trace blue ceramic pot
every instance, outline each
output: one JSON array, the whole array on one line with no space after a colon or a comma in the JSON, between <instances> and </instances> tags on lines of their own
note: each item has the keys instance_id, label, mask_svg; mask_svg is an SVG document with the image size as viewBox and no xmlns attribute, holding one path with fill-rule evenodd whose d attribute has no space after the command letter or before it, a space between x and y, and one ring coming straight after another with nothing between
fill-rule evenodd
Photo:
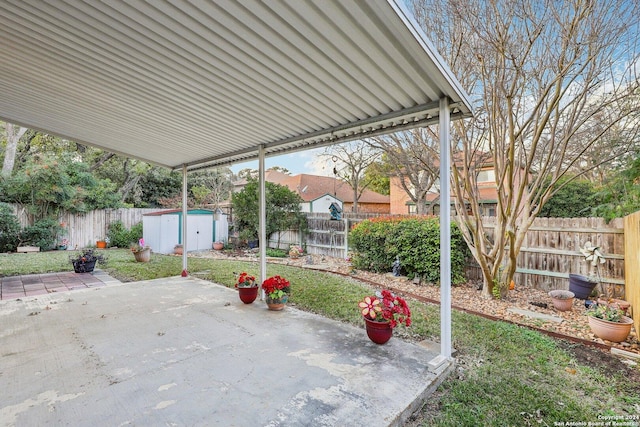
<instances>
[{"instance_id":1,"label":"blue ceramic pot","mask_svg":"<svg viewBox=\"0 0 640 427\"><path fill-rule=\"evenodd\" d=\"M569 274L569 290L575 294L575 298L582 299L587 299L597 284L597 282L592 281L586 276L575 274Z\"/></svg>"}]
</instances>

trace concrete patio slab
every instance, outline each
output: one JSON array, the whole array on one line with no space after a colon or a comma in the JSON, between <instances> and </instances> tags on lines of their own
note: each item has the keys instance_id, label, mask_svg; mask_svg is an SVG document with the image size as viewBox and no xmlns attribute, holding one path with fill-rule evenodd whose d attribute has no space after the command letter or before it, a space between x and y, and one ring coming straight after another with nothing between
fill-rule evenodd
<instances>
[{"instance_id":1,"label":"concrete patio slab","mask_svg":"<svg viewBox=\"0 0 640 427\"><path fill-rule=\"evenodd\" d=\"M240 302L236 291L200 279L175 277L164 279L114 285L0 302L0 387L3 397L0 403L0 424L8 426L59 425L76 426L126 425L235 426L293 426L400 425L425 400L451 369L450 363L439 375L429 370L429 364L438 354L431 349L394 338L383 347L369 342L364 330L289 307L281 312L270 312L259 300L248 306Z\"/></svg>"}]
</instances>

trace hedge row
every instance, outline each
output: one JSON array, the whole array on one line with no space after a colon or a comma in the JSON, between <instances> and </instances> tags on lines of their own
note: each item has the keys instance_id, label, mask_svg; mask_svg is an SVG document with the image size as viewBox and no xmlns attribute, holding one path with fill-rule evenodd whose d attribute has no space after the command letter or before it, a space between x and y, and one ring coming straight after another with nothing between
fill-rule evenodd
<instances>
[{"instance_id":1,"label":"hedge row","mask_svg":"<svg viewBox=\"0 0 640 427\"><path fill-rule=\"evenodd\" d=\"M381 217L360 222L349 232L349 241L353 254L352 262L354 267L359 269L376 272L390 272L397 256L400 261L402 274L413 278L417 276L431 283L438 283L440 279L440 240L439 219L435 217L416 217L404 218ZM452 279L453 283L461 283L465 281L464 274L465 261L469 253L460 231L456 224L452 222L451 229L451 257Z\"/></svg>"}]
</instances>

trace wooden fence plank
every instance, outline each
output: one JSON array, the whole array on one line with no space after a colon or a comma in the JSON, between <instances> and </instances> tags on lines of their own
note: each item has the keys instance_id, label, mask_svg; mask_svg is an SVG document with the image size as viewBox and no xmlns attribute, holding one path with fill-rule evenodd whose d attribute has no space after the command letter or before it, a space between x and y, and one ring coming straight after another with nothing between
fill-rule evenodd
<instances>
[{"instance_id":1,"label":"wooden fence plank","mask_svg":"<svg viewBox=\"0 0 640 427\"><path fill-rule=\"evenodd\" d=\"M588 274L587 264L579 250L588 240L600 247L606 258L606 263L599 268L602 281L599 291L611 297L623 297L625 293L625 249L624 245L626 233L622 219L616 219L607 224L602 218L536 218L525 239L524 244L517 259L517 269L514 281L520 286L531 286L543 290L568 289L568 273ZM482 276L475 262L471 262L467 269L467 277L474 280L481 280ZM489 231L493 233L495 226L495 219L483 218Z\"/></svg>"},{"instance_id":2,"label":"wooden fence plank","mask_svg":"<svg viewBox=\"0 0 640 427\"><path fill-rule=\"evenodd\" d=\"M58 219L60 223L65 228L65 234L59 239L66 238L68 241L68 248L72 249L95 246L97 240L106 238L109 225L113 222L120 220L126 228L130 228L138 223L142 222L142 218L144 214L158 211L161 209L139 209L121 208L119 209L110 209L96 210L81 214L63 213ZM14 213L23 227L29 225L28 218L24 211L13 204Z\"/></svg>"},{"instance_id":3,"label":"wooden fence plank","mask_svg":"<svg viewBox=\"0 0 640 427\"><path fill-rule=\"evenodd\" d=\"M631 305L632 315L636 332L638 335L640 332L640 211L624 217L624 228L625 232L624 249L627 258L627 262L625 271L626 299Z\"/></svg>"}]
</instances>

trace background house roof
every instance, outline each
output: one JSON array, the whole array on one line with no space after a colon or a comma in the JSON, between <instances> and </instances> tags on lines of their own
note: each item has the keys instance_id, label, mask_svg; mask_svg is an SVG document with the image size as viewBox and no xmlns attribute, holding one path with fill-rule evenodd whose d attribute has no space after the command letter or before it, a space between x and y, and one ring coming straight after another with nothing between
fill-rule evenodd
<instances>
[{"instance_id":1,"label":"background house roof","mask_svg":"<svg viewBox=\"0 0 640 427\"><path fill-rule=\"evenodd\" d=\"M354 203L354 196L352 187L343 181L332 177L312 175L307 174L289 175L273 170L267 170L264 177L267 181L287 186L290 190L295 192L300 195L305 202L313 201L327 194L334 196L343 202L350 203ZM389 196L387 196L365 189L358 201L360 203L374 203L389 204Z\"/></svg>"},{"instance_id":2,"label":"background house roof","mask_svg":"<svg viewBox=\"0 0 640 427\"><path fill-rule=\"evenodd\" d=\"M470 115L470 101L455 78L399 0L339 1L269 1L150 2L69 0L0 0L0 119L171 168L186 166L190 169L234 163L256 158L261 144L269 156L434 123L438 123L439 99L449 98L452 118Z\"/></svg>"}]
</instances>

